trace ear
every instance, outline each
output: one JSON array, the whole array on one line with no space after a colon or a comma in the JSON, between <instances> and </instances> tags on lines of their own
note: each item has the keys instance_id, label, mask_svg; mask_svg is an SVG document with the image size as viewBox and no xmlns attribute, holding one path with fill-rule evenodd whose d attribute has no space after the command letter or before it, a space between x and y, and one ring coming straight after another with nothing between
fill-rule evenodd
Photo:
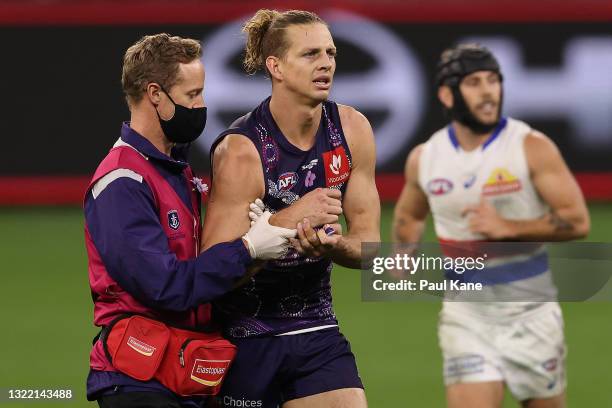
<instances>
[{"instance_id":1,"label":"ear","mask_svg":"<svg viewBox=\"0 0 612 408\"><path fill-rule=\"evenodd\" d=\"M272 78L276 79L277 80L281 80L283 79L282 70L280 66L280 60L278 57L274 56L268 56L266 59L266 66Z\"/></svg>"},{"instance_id":2,"label":"ear","mask_svg":"<svg viewBox=\"0 0 612 408\"><path fill-rule=\"evenodd\" d=\"M454 102L453 99L453 94L451 89L449 86L443 85L445 86L440 86L438 89L438 98L440 102L441 102L443 106L449 109L452 108Z\"/></svg>"},{"instance_id":3,"label":"ear","mask_svg":"<svg viewBox=\"0 0 612 408\"><path fill-rule=\"evenodd\" d=\"M146 95L149 99L153 105L157 106L160 102L161 98L160 92L161 94L161 88L159 84L153 82L148 84L147 83L146 91Z\"/></svg>"}]
</instances>

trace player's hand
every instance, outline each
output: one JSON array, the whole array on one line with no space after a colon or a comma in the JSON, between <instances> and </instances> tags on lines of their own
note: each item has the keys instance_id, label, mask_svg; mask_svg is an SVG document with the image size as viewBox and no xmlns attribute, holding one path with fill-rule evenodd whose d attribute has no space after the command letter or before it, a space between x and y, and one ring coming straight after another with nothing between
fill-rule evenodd
<instances>
[{"instance_id":1,"label":"player's hand","mask_svg":"<svg viewBox=\"0 0 612 408\"><path fill-rule=\"evenodd\" d=\"M418 248L419 244L411 243L401 243L397 242L392 244L391 250L388 257L392 258L396 258L398 255L403 258L405 255L409 257L413 257L415 253ZM397 265L394 265L394 267L390 269L387 269L388 274L395 280L399 280L409 278L411 275L412 271L407 269L397 268Z\"/></svg>"},{"instance_id":2,"label":"player's hand","mask_svg":"<svg viewBox=\"0 0 612 408\"><path fill-rule=\"evenodd\" d=\"M511 223L500 216L495 208L490 202L483 198L477 205L473 205L466 207L461 214L468 217L468 225L471 232L483 235L486 239L495 240L509 239L512 235L512 228Z\"/></svg>"},{"instance_id":3,"label":"player's hand","mask_svg":"<svg viewBox=\"0 0 612 408\"><path fill-rule=\"evenodd\" d=\"M342 228L340 224L326 224L321 228L315 230L308 219L305 219L297 225L297 237L290 240L293 247L302 255L310 257L322 257L330 253L337 246L341 239L342 235Z\"/></svg>"},{"instance_id":4,"label":"player's hand","mask_svg":"<svg viewBox=\"0 0 612 408\"><path fill-rule=\"evenodd\" d=\"M296 230L283 228L270 225L269 220L271 213L266 210L255 222L248 232L242 237L248 249L250 254L253 259L268 260L280 258L285 255L290 246L289 239L296 237Z\"/></svg>"},{"instance_id":5,"label":"player's hand","mask_svg":"<svg viewBox=\"0 0 612 408\"><path fill-rule=\"evenodd\" d=\"M249 204L249 214L251 228L255 223L263 214L265 210L265 206L262 200L258 198L255 201Z\"/></svg>"},{"instance_id":6,"label":"player's hand","mask_svg":"<svg viewBox=\"0 0 612 408\"><path fill-rule=\"evenodd\" d=\"M308 219L310 224L314 227L318 227L327 224L333 224L338 222L338 216L342 214L341 200L341 191L334 189L318 188L304 195L290 206L273 215L269 222L273 225L288 228L292 228L304 218Z\"/></svg>"}]
</instances>

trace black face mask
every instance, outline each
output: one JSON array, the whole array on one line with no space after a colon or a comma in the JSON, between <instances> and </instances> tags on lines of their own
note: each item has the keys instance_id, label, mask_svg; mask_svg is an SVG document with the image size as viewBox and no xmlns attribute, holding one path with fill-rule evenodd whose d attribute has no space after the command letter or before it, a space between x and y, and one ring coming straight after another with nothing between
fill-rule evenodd
<instances>
[{"instance_id":1,"label":"black face mask","mask_svg":"<svg viewBox=\"0 0 612 408\"><path fill-rule=\"evenodd\" d=\"M163 91L174 105L175 109L173 117L168 120L161 119L156 107L157 115L163 132L168 140L173 143L190 143L196 140L204 130L207 116L207 107L195 108L189 108L175 103L169 94L162 88Z\"/></svg>"}]
</instances>

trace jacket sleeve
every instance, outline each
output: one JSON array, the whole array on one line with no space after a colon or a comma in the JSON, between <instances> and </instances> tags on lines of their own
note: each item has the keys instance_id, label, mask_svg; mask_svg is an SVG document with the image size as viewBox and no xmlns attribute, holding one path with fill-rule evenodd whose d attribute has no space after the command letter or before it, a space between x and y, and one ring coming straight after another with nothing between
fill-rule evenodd
<instances>
[{"instance_id":1,"label":"jacket sleeve","mask_svg":"<svg viewBox=\"0 0 612 408\"><path fill-rule=\"evenodd\" d=\"M127 292L146 306L156 309L176 311L183 311L213 300L231 290L236 280L245 274L247 264L251 262L251 258L241 239L216 245L203 252L194 260L180 261L170 250L166 236L159 220L152 193L146 182L123 177L111 182L96 198L89 191L85 204L85 219L92 239L110 276Z\"/></svg>"}]
</instances>

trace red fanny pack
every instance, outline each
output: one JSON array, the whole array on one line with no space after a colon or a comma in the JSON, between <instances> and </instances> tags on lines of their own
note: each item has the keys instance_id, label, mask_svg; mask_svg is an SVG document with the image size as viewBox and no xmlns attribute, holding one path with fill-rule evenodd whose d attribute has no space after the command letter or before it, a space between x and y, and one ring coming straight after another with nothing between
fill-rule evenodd
<instances>
[{"instance_id":1,"label":"red fanny pack","mask_svg":"<svg viewBox=\"0 0 612 408\"><path fill-rule=\"evenodd\" d=\"M182 396L203 395L216 395L219 391L230 365L236 355L236 347L217 332L207 333L174 328L157 321L138 315L120 316L105 328L102 335L103 346L108 359L117 370L137 380L146 381L154 378L175 393Z\"/></svg>"}]
</instances>

